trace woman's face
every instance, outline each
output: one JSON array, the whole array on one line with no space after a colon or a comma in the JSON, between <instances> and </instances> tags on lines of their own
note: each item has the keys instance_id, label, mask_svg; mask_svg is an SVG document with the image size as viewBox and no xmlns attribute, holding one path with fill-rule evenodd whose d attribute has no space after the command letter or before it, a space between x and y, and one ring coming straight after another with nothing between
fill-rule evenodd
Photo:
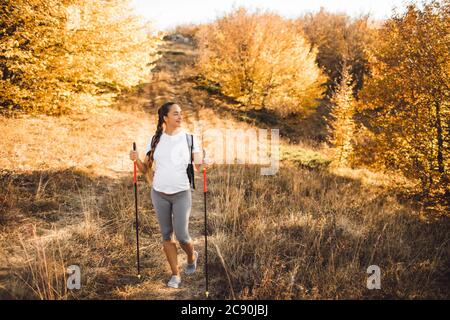
<instances>
[{"instance_id":1,"label":"woman's face","mask_svg":"<svg viewBox=\"0 0 450 320\"><path fill-rule=\"evenodd\" d=\"M180 107L176 104L175 104L171 106L167 116L164 116L165 122L167 126L174 128L180 127L181 126L182 118L182 111Z\"/></svg>"}]
</instances>

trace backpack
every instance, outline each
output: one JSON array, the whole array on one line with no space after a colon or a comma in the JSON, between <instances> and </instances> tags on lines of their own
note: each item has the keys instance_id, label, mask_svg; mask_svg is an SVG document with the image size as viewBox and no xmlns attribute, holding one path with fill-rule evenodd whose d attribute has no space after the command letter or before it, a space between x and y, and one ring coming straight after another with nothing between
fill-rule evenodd
<instances>
[{"instance_id":1,"label":"backpack","mask_svg":"<svg viewBox=\"0 0 450 320\"><path fill-rule=\"evenodd\" d=\"M190 152L190 162L188 165L187 169L186 169L190 185L192 189L195 189L194 169L193 164L193 158L192 154L193 150L193 135L187 134L186 132L186 138ZM189 135L192 138L190 139L189 140Z\"/></svg>"}]
</instances>

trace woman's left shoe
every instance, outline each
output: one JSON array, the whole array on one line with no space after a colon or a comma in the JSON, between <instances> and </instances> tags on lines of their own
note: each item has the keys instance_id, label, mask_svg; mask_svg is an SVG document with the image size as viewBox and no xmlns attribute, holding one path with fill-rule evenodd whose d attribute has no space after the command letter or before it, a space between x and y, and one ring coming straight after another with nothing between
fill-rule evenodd
<instances>
[{"instance_id":1,"label":"woman's left shoe","mask_svg":"<svg viewBox=\"0 0 450 320\"><path fill-rule=\"evenodd\" d=\"M175 288L179 288L179 286L181 282L181 277L176 275L172 275L171 279L170 280L167 285L169 287Z\"/></svg>"},{"instance_id":2,"label":"woman's left shoe","mask_svg":"<svg viewBox=\"0 0 450 320\"><path fill-rule=\"evenodd\" d=\"M196 270L197 267L198 253L197 251L194 251L194 262L191 264L187 264L184 271L185 271L185 274L189 275L193 274Z\"/></svg>"}]
</instances>

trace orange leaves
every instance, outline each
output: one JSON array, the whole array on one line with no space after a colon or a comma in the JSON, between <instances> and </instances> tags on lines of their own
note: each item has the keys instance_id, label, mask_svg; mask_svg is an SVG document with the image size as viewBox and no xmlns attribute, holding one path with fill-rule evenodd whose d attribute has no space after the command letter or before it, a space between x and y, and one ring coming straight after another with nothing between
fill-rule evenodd
<instances>
[{"instance_id":1,"label":"orange leaves","mask_svg":"<svg viewBox=\"0 0 450 320\"><path fill-rule=\"evenodd\" d=\"M322 73L315 63L316 51L310 49L310 45L294 27L291 23L273 13L248 13L245 9L241 8L219 19L211 25L203 27L196 35L199 43L199 57L197 61L197 68L207 80L221 84L222 93L232 97L249 108L265 108L275 110L281 114L293 111L303 111L313 107L315 103L314 98L321 97L321 90L320 85L324 80Z\"/></svg>"},{"instance_id":2,"label":"orange leaves","mask_svg":"<svg viewBox=\"0 0 450 320\"><path fill-rule=\"evenodd\" d=\"M401 169L406 176L420 180L422 191L427 192L438 191L447 180L450 155L450 148L448 140L450 119L448 93L450 82L448 71L450 44L448 40L449 29L448 20L448 12L435 1L420 9L415 5L410 5L405 13L387 21L379 31L377 45L372 50L372 76L368 78L361 93L361 108L369 111L371 125L374 129L376 142L382 147L380 151L386 167L393 169Z\"/></svg>"},{"instance_id":3,"label":"orange leaves","mask_svg":"<svg viewBox=\"0 0 450 320\"><path fill-rule=\"evenodd\" d=\"M157 48L160 42L158 37L148 36L148 26L131 13L128 0L100 1L72 0L68 2L35 0L7 0L0 10L5 29L0 31L0 49L2 56L0 67L4 75L0 81L5 83L0 86L0 110L16 108L52 114L57 114L71 108L92 108L111 100L120 89L136 85L147 78L154 65L152 63L159 58ZM9 13L8 19L3 20L3 13ZM20 96L11 92L21 92ZM9 92L3 92L8 87ZM5 30L9 31L4 35Z\"/></svg>"}]
</instances>

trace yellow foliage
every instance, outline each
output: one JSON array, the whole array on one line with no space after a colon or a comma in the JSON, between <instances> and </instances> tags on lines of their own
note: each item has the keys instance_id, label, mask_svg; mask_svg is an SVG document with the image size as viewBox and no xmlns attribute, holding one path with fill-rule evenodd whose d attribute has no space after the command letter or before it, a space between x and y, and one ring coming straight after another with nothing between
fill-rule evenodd
<instances>
[{"instance_id":1,"label":"yellow foliage","mask_svg":"<svg viewBox=\"0 0 450 320\"><path fill-rule=\"evenodd\" d=\"M390 18L379 31L377 43L371 49L371 58L372 76L368 78L361 93L361 110L369 116L374 138L379 146L375 163L386 168L401 170L406 176L420 179L422 190L426 192L449 193L448 189L450 158L449 132L450 118L450 109L449 94L450 80L449 76L450 40L449 5L438 1L433 1L420 9L414 4L409 5L406 13Z\"/></svg>"},{"instance_id":2,"label":"yellow foliage","mask_svg":"<svg viewBox=\"0 0 450 320\"><path fill-rule=\"evenodd\" d=\"M19 109L31 112L43 112L53 114L59 114L70 108L95 107L119 93L121 89L136 85L147 78L154 65L152 63L159 57L156 52L159 39L148 34L149 27L131 13L128 0L97 1L75 0L60 1L54 0L7 0L0 8L0 51L2 55L0 59L0 111Z\"/></svg>"},{"instance_id":3,"label":"yellow foliage","mask_svg":"<svg viewBox=\"0 0 450 320\"><path fill-rule=\"evenodd\" d=\"M353 151L353 144L352 140L356 130L356 126L353 118L355 111L355 102L353 96L353 87L350 73L349 66L344 66L342 80L331 100L333 107L331 114L332 119L329 124L331 131L331 141L334 147L335 154L334 157L338 164L348 164Z\"/></svg>"},{"instance_id":4,"label":"yellow foliage","mask_svg":"<svg viewBox=\"0 0 450 320\"><path fill-rule=\"evenodd\" d=\"M199 56L197 62L197 68L206 80L219 85L221 92L236 99L247 107L257 109L262 108L273 109L282 114L307 110L317 105L315 99L321 97L322 93L321 84L326 80L316 63L317 49L311 47L298 28L288 21L273 13L263 13L257 12L250 14L244 8L240 8L235 11L219 19L212 24L203 26L196 34L199 50Z\"/></svg>"}]
</instances>

